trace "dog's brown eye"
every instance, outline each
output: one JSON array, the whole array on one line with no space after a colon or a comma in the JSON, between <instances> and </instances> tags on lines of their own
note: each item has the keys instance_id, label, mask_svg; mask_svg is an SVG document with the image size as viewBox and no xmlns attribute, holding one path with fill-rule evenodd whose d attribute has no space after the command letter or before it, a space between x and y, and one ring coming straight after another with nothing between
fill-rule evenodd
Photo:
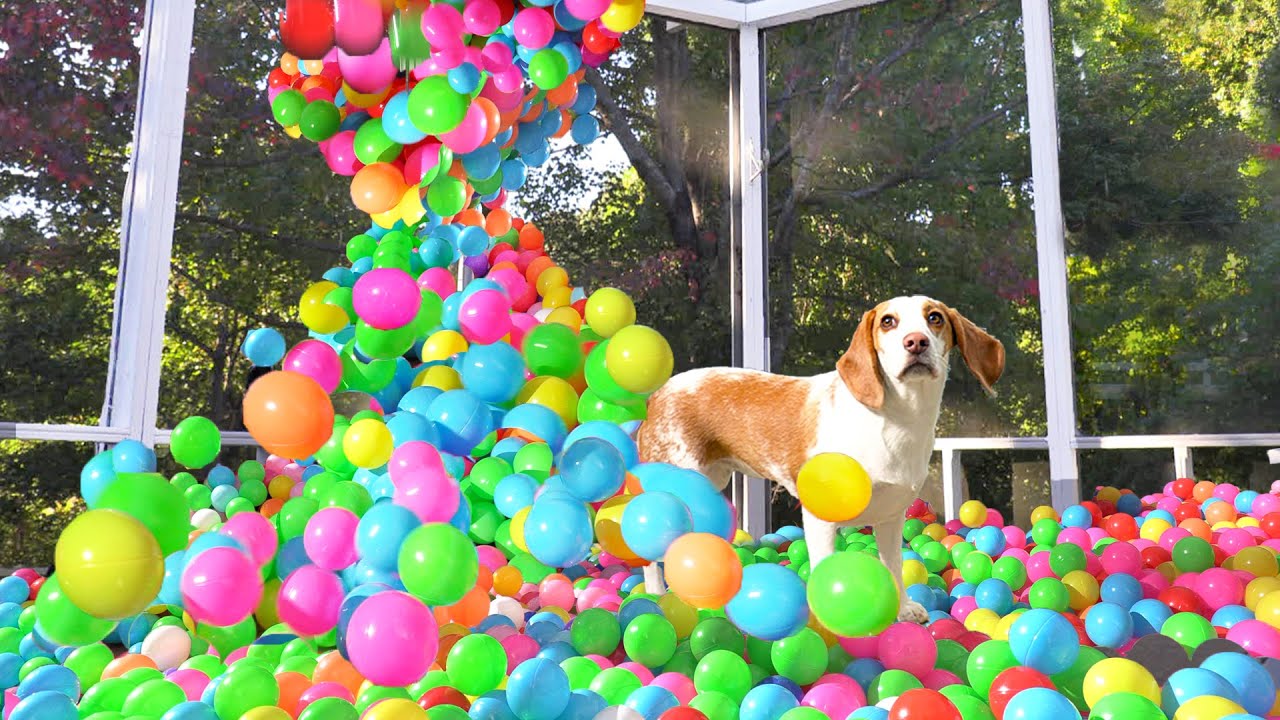
<instances>
[{"instance_id":1,"label":"dog's brown eye","mask_svg":"<svg viewBox=\"0 0 1280 720\"><path fill-rule=\"evenodd\" d=\"M927 317L928 322L932 325L937 325L939 326L943 324L943 318L942 314L936 311L934 311L929 313Z\"/></svg>"},{"instance_id":2,"label":"dog's brown eye","mask_svg":"<svg viewBox=\"0 0 1280 720\"><path fill-rule=\"evenodd\" d=\"M881 324L882 328L887 329L892 329L897 326L897 321L896 317L892 316L884 316L881 320Z\"/></svg>"}]
</instances>

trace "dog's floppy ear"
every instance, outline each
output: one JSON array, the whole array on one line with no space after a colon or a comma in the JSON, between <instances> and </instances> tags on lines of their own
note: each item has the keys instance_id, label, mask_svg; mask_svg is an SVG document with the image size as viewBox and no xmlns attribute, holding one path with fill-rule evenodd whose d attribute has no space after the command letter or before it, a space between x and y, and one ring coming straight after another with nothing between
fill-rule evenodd
<instances>
[{"instance_id":1,"label":"dog's floppy ear","mask_svg":"<svg viewBox=\"0 0 1280 720\"><path fill-rule=\"evenodd\" d=\"M864 314L854 334L849 348L837 363L837 370L841 378L855 398L870 409L879 410L884 404L884 391L878 357L875 347L874 337L877 313L874 309Z\"/></svg>"},{"instance_id":2,"label":"dog's floppy ear","mask_svg":"<svg viewBox=\"0 0 1280 720\"><path fill-rule=\"evenodd\" d=\"M954 309L946 306L945 310L952 327L954 347L960 350L966 364L987 392L994 394L992 387L1003 373L1005 362L1005 352L1003 344Z\"/></svg>"}]
</instances>

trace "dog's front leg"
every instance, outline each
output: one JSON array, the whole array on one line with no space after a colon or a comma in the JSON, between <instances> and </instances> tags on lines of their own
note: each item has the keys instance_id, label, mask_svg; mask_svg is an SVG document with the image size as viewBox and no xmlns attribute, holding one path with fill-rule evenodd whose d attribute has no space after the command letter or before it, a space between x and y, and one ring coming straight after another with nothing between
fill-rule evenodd
<instances>
[{"instance_id":1,"label":"dog's front leg","mask_svg":"<svg viewBox=\"0 0 1280 720\"><path fill-rule=\"evenodd\" d=\"M908 599L902 581L902 535L906 519L900 515L893 519L877 525L873 528L881 561L889 571L897 586L899 593L899 608L898 621L922 623L928 622L928 612L919 604Z\"/></svg>"},{"instance_id":2,"label":"dog's front leg","mask_svg":"<svg viewBox=\"0 0 1280 720\"><path fill-rule=\"evenodd\" d=\"M834 543L837 530L834 524L820 519L810 513L807 509L802 509L804 534L808 552L810 570L817 567L819 562L834 553Z\"/></svg>"}]
</instances>

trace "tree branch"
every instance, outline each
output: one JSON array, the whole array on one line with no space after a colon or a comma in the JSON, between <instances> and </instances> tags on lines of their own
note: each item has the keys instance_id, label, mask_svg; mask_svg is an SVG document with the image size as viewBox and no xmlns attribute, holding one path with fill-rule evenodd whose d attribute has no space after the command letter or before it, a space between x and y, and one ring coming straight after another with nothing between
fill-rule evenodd
<instances>
[{"instance_id":1,"label":"tree branch","mask_svg":"<svg viewBox=\"0 0 1280 720\"><path fill-rule=\"evenodd\" d=\"M597 92L597 97L609 123L609 128L617 138L643 181L657 196L664 207L670 207L675 199L675 190L667 180L665 174L660 166L636 136L608 85L595 68L588 68L587 79Z\"/></svg>"},{"instance_id":2,"label":"tree branch","mask_svg":"<svg viewBox=\"0 0 1280 720\"><path fill-rule=\"evenodd\" d=\"M276 238L289 244L327 252L335 252L335 247L315 243L296 236L284 235L276 231L262 227L238 222L222 218L187 212L179 211L175 214L175 219L215 226L245 235Z\"/></svg>"}]
</instances>

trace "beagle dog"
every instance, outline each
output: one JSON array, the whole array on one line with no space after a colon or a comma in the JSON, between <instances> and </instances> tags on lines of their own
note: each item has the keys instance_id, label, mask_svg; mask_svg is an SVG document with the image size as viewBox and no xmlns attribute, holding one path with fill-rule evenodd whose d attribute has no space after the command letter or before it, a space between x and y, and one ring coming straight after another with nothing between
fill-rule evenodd
<instances>
[{"instance_id":1,"label":"beagle dog","mask_svg":"<svg viewBox=\"0 0 1280 720\"><path fill-rule=\"evenodd\" d=\"M907 507L918 495L926 479L952 349L958 349L967 365L988 392L1004 371L1004 345L955 310L926 296L896 297L865 313L835 371L813 377L797 378L744 369L716 368L694 370L675 376L649 399L648 416L636 435L642 462L662 462L700 471L722 490L734 471L774 481L795 496L798 471L810 457L831 451L851 456L863 466L874 483L870 504L862 514L842 525L873 527L881 559L899 584L900 619L925 623L928 613L918 604L908 600L902 587L902 535ZM837 525L817 518L805 509L802 521L812 567L833 553ZM645 586L652 592L666 592L657 563L645 567Z\"/></svg>"}]
</instances>

